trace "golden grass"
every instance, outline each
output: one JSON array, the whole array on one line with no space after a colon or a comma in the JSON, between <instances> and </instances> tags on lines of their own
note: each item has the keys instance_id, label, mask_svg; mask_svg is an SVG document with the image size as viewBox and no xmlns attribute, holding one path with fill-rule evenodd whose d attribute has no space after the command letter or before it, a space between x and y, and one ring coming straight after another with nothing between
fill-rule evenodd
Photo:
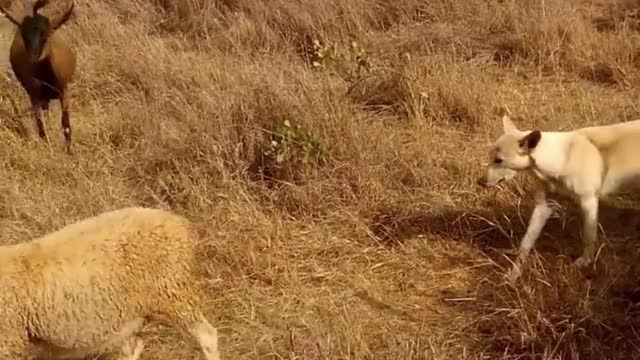
<instances>
[{"instance_id":1,"label":"golden grass","mask_svg":"<svg viewBox=\"0 0 640 360\"><path fill-rule=\"evenodd\" d=\"M475 186L488 145L501 130L496 111L506 104L522 127L550 130L609 123L637 117L640 79L638 2L538 0L529 1L307 0L77 0L77 17L62 30L79 52L79 69L71 90L75 156L64 156L57 104L47 124L51 145L26 140L13 116L31 126L27 98L10 73L0 78L0 200L1 242L23 241L98 212L130 205L160 206L184 214L200 226L208 242L203 254L209 292L208 314L219 329L222 355L226 359L624 359L640 356L637 332L637 213L620 201L604 203L601 215L603 246L596 269L585 275L569 265L579 250L580 216L571 208L549 222L538 245L538 260L515 288L503 283L502 276L509 265L504 252L516 246L525 229L532 205L521 179L494 191ZM199 359L197 344L169 329L151 325L144 333L148 343L143 359Z\"/></svg>"}]
</instances>

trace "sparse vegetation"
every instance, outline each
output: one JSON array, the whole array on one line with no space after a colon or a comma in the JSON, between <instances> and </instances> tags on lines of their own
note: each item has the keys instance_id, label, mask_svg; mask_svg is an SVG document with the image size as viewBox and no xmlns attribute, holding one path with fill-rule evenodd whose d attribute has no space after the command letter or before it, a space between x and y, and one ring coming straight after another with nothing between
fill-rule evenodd
<instances>
[{"instance_id":1,"label":"sparse vegetation","mask_svg":"<svg viewBox=\"0 0 640 360\"><path fill-rule=\"evenodd\" d=\"M549 222L538 244L538 260L515 287L503 283L502 275L510 265L504 252L515 247L524 232L533 205L525 195L530 183L521 177L497 190L484 190L475 185L488 145L502 128L494 110L507 105L521 128L563 129L639 118L640 38L637 1L485 0L454 1L302 0L76 0L77 15L60 30L78 52L78 66L73 85L74 157L60 157L60 142L27 142L12 116L32 127L26 96L10 73L0 79L0 241L13 244L88 216L128 205L167 207L194 220L207 240L201 258L207 271L206 288L212 294L207 315L219 330L221 355L226 359L631 359L640 356L637 333L638 211L627 197L612 200L600 210L604 244L594 270L583 274L570 266L579 245L580 219L571 207ZM197 359L200 351L168 328L148 328L144 359ZM1 44L7 51L13 28L3 19ZM69 3L54 0L42 13L59 13ZM54 105L45 126L56 129L59 107Z\"/></svg>"}]
</instances>

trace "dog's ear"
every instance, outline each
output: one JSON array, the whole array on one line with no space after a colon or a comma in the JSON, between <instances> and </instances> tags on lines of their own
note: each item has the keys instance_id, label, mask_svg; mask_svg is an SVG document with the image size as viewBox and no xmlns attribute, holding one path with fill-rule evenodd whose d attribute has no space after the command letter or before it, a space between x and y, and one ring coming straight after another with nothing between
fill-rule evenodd
<instances>
[{"instance_id":1,"label":"dog's ear","mask_svg":"<svg viewBox=\"0 0 640 360\"><path fill-rule=\"evenodd\" d=\"M507 134L512 134L520 132L515 124L507 114L504 114L502 118L503 128L504 133Z\"/></svg>"},{"instance_id":2,"label":"dog's ear","mask_svg":"<svg viewBox=\"0 0 640 360\"><path fill-rule=\"evenodd\" d=\"M519 141L519 145L522 150L527 153L533 150L538 144L541 138L541 133L539 130L535 130L530 132L525 136L521 139Z\"/></svg>"}]
</instances>

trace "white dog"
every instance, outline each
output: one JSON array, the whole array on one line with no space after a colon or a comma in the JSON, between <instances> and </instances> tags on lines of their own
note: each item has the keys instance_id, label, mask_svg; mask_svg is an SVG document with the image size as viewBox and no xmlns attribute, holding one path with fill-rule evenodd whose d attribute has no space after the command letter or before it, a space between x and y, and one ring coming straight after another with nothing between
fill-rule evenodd
<instances>
[{"instance_id":1,"label":"white dog","mask_svg":"<svg viewBox=\"0 0 640 360\"><path fill-rule=\"evenodd\" d=\"M535 206L526 233L521 241L517 259L508 276L511 281L521 276L522 268L530 251L538 238L546 222L553 213L547 198L549 192L562 192L571 196L580 204L583 215L583 253L574 263L578 268L590 264L593 260L597 246L597 234L599 197L614 193L640 175L640 120L609 125L583 128L571 131L557 132L546 132L538 130L523 131L518 129L506 113L502 118L504 134L500 136L491 151L491 162L478 182L482 186L489 187L511 178L519 171L531 171L540 181L535 193Z\"/></svg>"}]
</instances>

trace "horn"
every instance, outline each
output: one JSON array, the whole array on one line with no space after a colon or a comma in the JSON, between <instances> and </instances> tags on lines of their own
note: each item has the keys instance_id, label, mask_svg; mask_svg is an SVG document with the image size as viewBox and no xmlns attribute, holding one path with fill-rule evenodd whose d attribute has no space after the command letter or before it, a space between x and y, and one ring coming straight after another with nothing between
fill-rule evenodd
<instances>
[{"instance_id":1,"label":"horn","mask_svg":"<svg viewBox=\"0 0 640 360\"><path fill-rule=\"evenodd\" d=\"M74 1L72 0L69 9L63 14L59 17L52 21L51 24L52 29L56 30L57 29L64 24L69 20L73 12L74 8ZM37 0L40 1L49 1L47 0Z\"/></svg>"},{"instance_id":2,"label":"horn","mask_svg":"<svg viewBox=\"0 0 640 360\"><path fill-rule=\"evenodd\" d=\"M2 12L8 20L17 26L21 26L21 22L19 21L12 15L2 6L0 4L0 12Z\"/></svg>"}]
</instances>

